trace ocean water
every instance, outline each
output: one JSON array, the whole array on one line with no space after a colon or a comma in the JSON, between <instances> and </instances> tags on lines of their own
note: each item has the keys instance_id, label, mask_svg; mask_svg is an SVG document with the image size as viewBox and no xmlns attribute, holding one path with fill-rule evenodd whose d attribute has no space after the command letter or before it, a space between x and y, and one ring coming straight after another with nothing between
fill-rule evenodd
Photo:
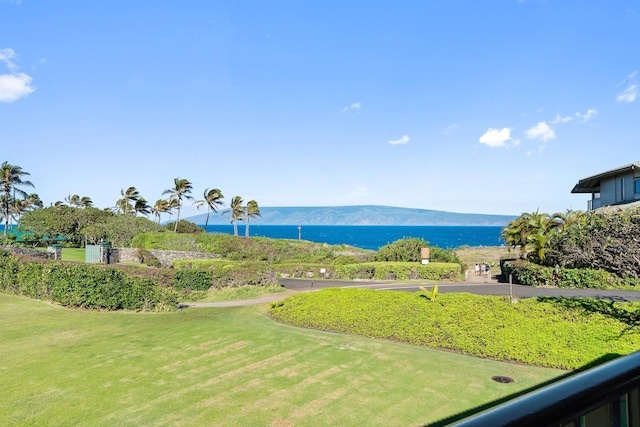
<instances>
[{"instance_id":1,"label":"ocean water","mask_svg":"<svg viewBox=\"0 0 640 427\"><path fill-rule=\"evenodd\" d=\"M257 236L273 238L298 239L333 245L345 244L359 248L376 250L385 245L400 239L409 237L421 238L429 242L431 246L437 246L443 248L456 248L462 246L499 246L505 243L499 238L502 227L498 226L353 226L305 225L301 226L291 225L261 225L257 224L249 226L250 236ZM223 225L207 225L207 233L224 233L233 234L233 226L229 224ZM238 235L245 236L245 224L238 224Z\"/></svg>"},{"instance_id":2,"label":"ocean water","mask_svg":"<svg viewBox=\"0 0 640 427\"><path fill-rule=\"evenodd\" d=\"M262 225L256 224L249 227L250 236L256 236L287 239L299 239L334 245L344 244L364 249L376 250L385 245L400 239L411 237L421 238L429 242L433 246L444 248L456 248L462 246L499 246L504 244L504 240L499 239L502 227L498 226L354 226L304 225L299 227L295 225ZM221 225L207 225L207 233L222 233L233 234L233 227L230 223ZM239 224L238 229L239 235L244 236L245 232L245 224ZM0 234L4 227L0 224Z\"/></svg>"}]
</instances>

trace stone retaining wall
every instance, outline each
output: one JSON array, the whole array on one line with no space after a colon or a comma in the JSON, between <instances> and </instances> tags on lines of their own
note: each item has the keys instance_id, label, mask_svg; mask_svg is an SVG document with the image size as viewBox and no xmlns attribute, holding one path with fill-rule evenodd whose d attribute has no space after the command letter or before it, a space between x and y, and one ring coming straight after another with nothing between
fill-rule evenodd
<instances>
[{"instance_id":1,"label":"stone retaining wall","mask_svg":"<svg viewBox=\"0 0 640 427\"><path fill-rule=\"evenodd\" d=\"M221 255L195 252L174 251L158 250L147 250L159 260L163 267L171 267L172 261L180 259L208 259L221 258ZM118 263L125 262L138 263L139 261L136 255L137 248L111 248L109 251L109 263Z\"/></svg>"},{"instance_id":2,"label":"stone retaining wall","mask_svg":"<svg viewBox=\"0 0 640 427\"><path fill-rule=\"evenodd\" d=\"M28 256L26 257L49 259L55 259L55 252L36 250L36 249L19 246L5 245L7 246L0 246L0 248L8 251L15 255Z\"/></svg>"}]
</instances>

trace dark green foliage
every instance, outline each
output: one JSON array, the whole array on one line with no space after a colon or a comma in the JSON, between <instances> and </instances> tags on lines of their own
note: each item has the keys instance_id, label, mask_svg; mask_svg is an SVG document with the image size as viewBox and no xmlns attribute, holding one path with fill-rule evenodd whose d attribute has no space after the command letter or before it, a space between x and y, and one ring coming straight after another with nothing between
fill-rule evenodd
<instances>
[{"instance_id":1,"label":"dark green foliage","mask_svg":"<svg viewBox=\"0 0 640 427\"><path fill-rule=\"evenodd\" d=\"M590 212L585 215L584 223L579 226L569 227L561 233L557 233L551 238L545 264L551 266L557 265L569 268L589 268L605 270L624 278L640 278L640 241L638 237L640 233L640 208L632 208L615 212Z\"/></svg>"},{"instance_id":2,"label":"dark green foliage","mask_svg":"<svg viewBox=\"0 0 640 427\"><path fill-rule=\"evenodd\" d=\"M102 227L106 236L107 240L111 243L112 247L131 247L133 238L141 233L162 231L162 227L147 218L130 215L124 215L120 214L106 218L103 222L92 224L96 227Z\"/></svg>"},{"instance_id":3,"label":"dark green foliage","mask_svg":"<svg viewBox=\"0 0 640 427\"><path fill-rule=\"evenodd\" d=\"M420 249L429 247L429 242L420 238L405 238L381 247L373 257L373 261L393 261L416 262L421 261Z\"/></svg>"},{"instance_id":4,"label":"dark green foliage","mask_svg":"<svg viewBox=\"0 0 640 427\"><path fill-rule=\"evenodd\" d=\"M564 288L618 289L633 286L640 286L640 280L627 278L623 279L616 275L603 270L585 268L575 269L555 267L547 267L522 260L501 260L501 270L506 281L511 276L514 283L531 286L548 286Z\"/></svg>"},{"instance_id":5,"label":"dark green foliage","mask_svg":"<svg viewBox=\"0 0 640 427\"><path fill-rule=\"evenodd\" d=\"M83 209L65 206L55 207L54 206L33 210L26 213L20 218L18 225L19 231L26 232L31 232L40 236L51 244L57 236L62 236L79 246L83 244L85 236L82 232L83 228L102 222L115 215L110 212L91 207L83 208Z\"/></svg>"},{"instance_id":6,"label":"dark green foliage","mask_svg":"<svg viewBox=\"0 0 640 427\"><path fill-rule=\"evenodd\" d=\"M198 269L183 269L175 272L172 282L173 287L177 290L206 291L213 285L213 277L211 271Z\"/></svg>"},{"instance_id":7,"label":"dark green foliage","mask_svg":"<svg viewBox=\"0 0 640 427\"><path fill-rule=\"evenodd\" d=\"M138 248L135 254L140 263L144 264L151 267L161 267L162 265L158 258L154 256L151 252L145 249Z\"/></svg>"},{"instance_id":8,"label":"dark green foliage","mask_svg":"<svg viewBox=\"0 0 640 427\"><path fill-rule=\"evenodd\" d=\"M404 238L382 247L374 254L373 261L392 261L417 262L421 262L421 248L430 248L430 262L455 263L459 264L460 273L466 268L453 250L449 249L444 249L437 247L430 247L426 240L419 238Z\"/></svg>"},{"instance_id":9,"label":"dark green foliage","mask_svg":"<svg viewBox=\"0 0 640 427\"><path fill-rule=\"evenodd\" d=\"M578 300L563 304L564 299L525 299L513 305L507 297L478 296L467 294L439 294L434 302L420 293L331 288L317 292L299 293L271 305L269 315L278 321L296 326L389 340L440 349L447 349L474 356L566 369L576 369L608 353L628 354L636 351L640 344L640 336L637 332L640 303L606 303Z\"/></svg>"},{"instance_id":10,"label":"dark green foliage","mask_svg":"<svg viewBox=\"0 0 640 427\"><path fill-rule=\"evenodd\" d=\"M85 240L91 244L95 244L104 239L108 240L116 247L129 247L132 238L139 233L162 230L160 226L146 218L129 215L119 215L92 207L80 208L64 206L52 207L54 206L31 211L22 216L19 221L18 227L20 231L33 233L50 243L57 237L61 236L69 240L73 246L78 247L84 245Z\"/></svg>"},{"instance_id":11,"label":"dark green foliage","mask_svg":"<svg viewBox=\"0 0 640 427\"><path fill-rule=\"evenodd\" d=\"M16 242L16 235L14 234L0 234L0 246L11 245L15 244Z\"/></svg>"},{"instance_id":12,"label":"dark green foliage","mask_svg":"<svg viewBox=\"0 0 640 427\"><path fill-rule=\"evenodd\" d=\"M216 288L250 286L266 286L278 284L274 270L268 267L262 266L253 266L250 265L238 267L212 270L213 281Z\"/></svg>"},{"instance_id":13,"label":"dark green foliage","mask_svg":"<svg viewBox=\"0 0 640 427\"><path fill-rule=\"evenodd\" d=\"M310 263L284 263L280 264L275 264L270 267L275 270L278 277L310 278L322 278L329 279L336 278L335 269L335 265L330 265ZM323 269L324 273L321 272Z\"/></svg>"},{"instance_id":14,"label":"dark green foliage","mask_svg":"<svg viewBox=\"0 0 640 427\"><path fill-rule=\"evenodd\" d=\"M389 278L391 274L395 275L396 279L401 280L453 280L459 277L460 271L459 264L431 262L428 264L423 264L412 262L374 262L368 263L341 265L335 266L335 277L348 280L359 279L369 279L384 280Z\"/></svg>"},{"instance_id":15,"label":"dark green foliage","mask_svg":"<svg viewBox=\"0 0 640 427\"><path fill-rule=\"evenodd\" d=\"M189 234L194 234L205 233L205 230L199 226L187 220L182 219L177 222L177 229L175 222L170 222L166 224L165 228L170 231L174 231L175 228L176 233Z\"/></svg>"},{"instance_id":16,"label":"dark green foliage","mask_svg":"<svg viewBox=\"0 0 640 427\"><path fill-rule=\"evenodd\" d=\"M126 309L131 310L162 310L175 308L178 301L178 295L173 289L161 286L151 277L127 274L126 270L105 266L33 260L25 259L0 253L0 291L51 301L69 307L108 310Z\"/></svg>"}]
</instances>

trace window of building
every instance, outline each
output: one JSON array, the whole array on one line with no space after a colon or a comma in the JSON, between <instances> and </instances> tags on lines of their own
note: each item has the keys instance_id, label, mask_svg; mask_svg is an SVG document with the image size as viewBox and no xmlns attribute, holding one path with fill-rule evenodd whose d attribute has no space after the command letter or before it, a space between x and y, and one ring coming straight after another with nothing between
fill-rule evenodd
<instances>
[{"instance_id":1,"label":"window of building","mask_svg":"<svg viewBox=\"0 0 640 427\"><path fill-rule=\"evenodd\" d=\"M634 182L634 193L636 194L640 194L640 179L636 179Z\"/></svg>"}]
</instances>

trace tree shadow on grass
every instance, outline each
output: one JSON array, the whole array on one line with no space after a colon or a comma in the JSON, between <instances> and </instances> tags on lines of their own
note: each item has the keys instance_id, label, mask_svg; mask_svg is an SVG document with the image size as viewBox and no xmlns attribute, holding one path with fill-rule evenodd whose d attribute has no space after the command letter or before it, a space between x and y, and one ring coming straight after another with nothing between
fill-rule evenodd
<instances>
[{"instance_id":1,"label":"tree shadow on grass","mask_svg":"<svg viewBox=\"0 0 640 427\"><path fill-rule=\"evenodd\" d=\"M550 297L538 297L538 301L550 303L563 308L575 310L580 310L587 314L597 313L616 320L627 326L621 331L620 337L629 332L638 333L640 325L640 310L630 310L612 300L585 298L572 298Z\"/></svg>"}]
</instances>

